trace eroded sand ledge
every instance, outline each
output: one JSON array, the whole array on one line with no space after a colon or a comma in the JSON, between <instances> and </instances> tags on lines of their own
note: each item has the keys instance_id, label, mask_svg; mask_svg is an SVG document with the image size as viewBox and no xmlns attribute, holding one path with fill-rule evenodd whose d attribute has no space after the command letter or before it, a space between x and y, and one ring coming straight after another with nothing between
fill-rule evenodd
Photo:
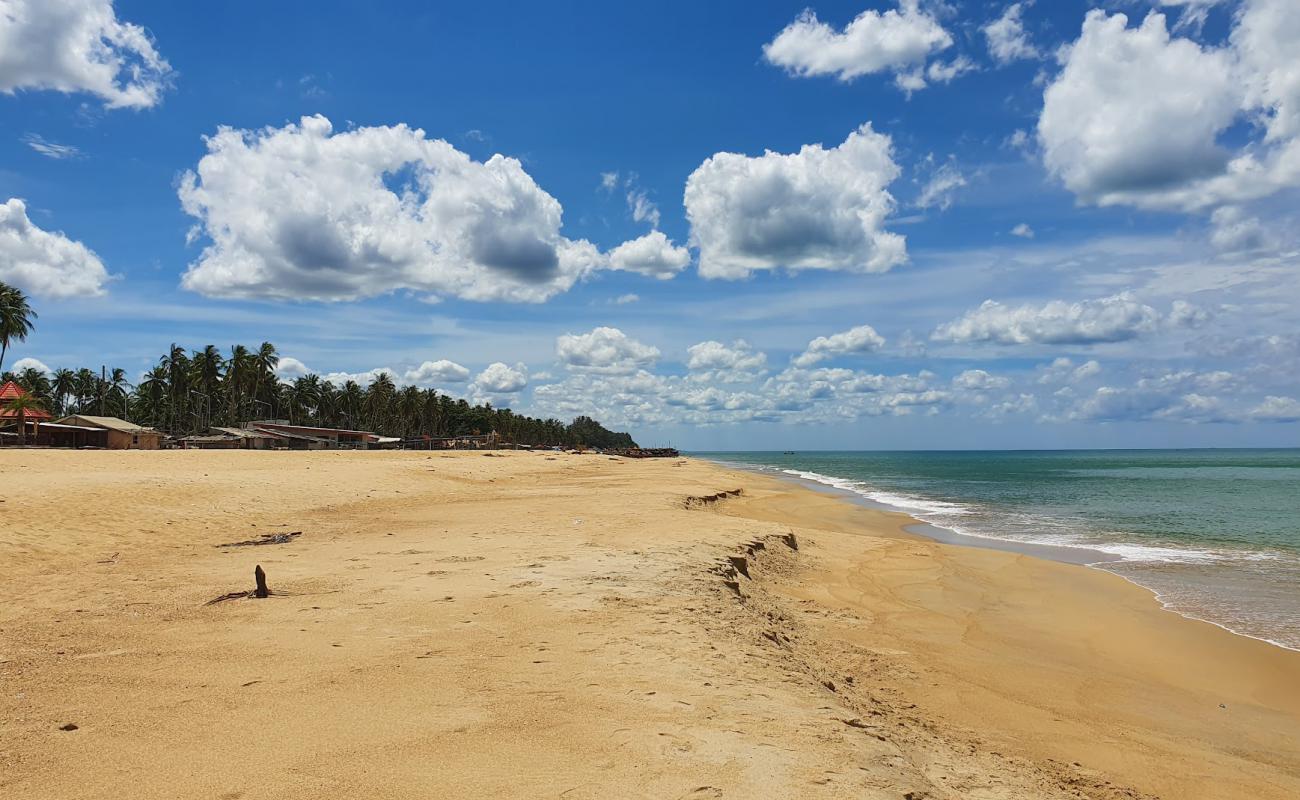
<instances>
[{"instance_id":1,"label":"eroded sand ledge","mask_svg":"<svg viewBox=\"0 0 1300 800\"><path fill-rule=\"evenodd\" d=\"M940 545L901 533L908 518L864 509L819 493L697 461L631 461L546 454L288 453L222 452L102 453L0 451L0 791L6 798L65 797L650 797L1071 798L1300 797L1300 656L1163 612L1146 592L1105 573L1003 553ZM254 563L266 568L275 597L204 605L215 596L250 587ZM229 548L214 545L302 530L283 544ZM685 501L743 487L745 494L699 505ZM741 555L749 576L724 574Z\"/></svg>"}]
</instances>

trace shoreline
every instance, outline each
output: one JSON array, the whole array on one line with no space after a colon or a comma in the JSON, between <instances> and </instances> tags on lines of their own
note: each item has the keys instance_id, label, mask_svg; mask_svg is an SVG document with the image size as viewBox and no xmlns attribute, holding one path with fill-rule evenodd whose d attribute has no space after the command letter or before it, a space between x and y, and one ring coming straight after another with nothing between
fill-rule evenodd
<instances>
[{"instance_id":1,"label":"shoreline","mask_svg":"<svg viewBox=\"0 0 1300 800\"><path fill-rule=\"evenodd\" d=\"M1294 653L1163 613L1145 592L1112 574L1001 551L941 544L908 531L909 515L869 508L783 480L694 458L642 460L546 453L259 453L255 452L64 453L0 453L2 507L17 523L0 529L0 554L13 579L0 586L0 755L0 792L12 797L339 796L622 796L633 785L646 797L942 798L1135 800L1156 797L1294 797L1300 787L1300 660ZM271 598L208 602L249 584L254 563L269 575ZM300 532L271 546L230 546L271 533Z\"/></svg>"},{"instance_id":2,"label":"shoreline","mask_svg":"<svg viewBox=\"0 0 1300 800\"><path fill-rule=\"evenodd\" d=\"M1209 624L1234 635L1261 642L1291 652L1300 652L1300 647L1236 629L1229 624L1202 616L1192 611L1175 608L1166 602L1166 594L1134 577L1108 568L1108 564L1126 563L1126 559L1122 556L1083 546L1043 544L976 534L958 532L915 516L912 510L872 499L852 490L769 465L760 465L747 462L733 462L702 456L693 456L725 468L737 469L789 482L804 488L832 495L843 500L863 507L907 515L915 522L904 527L909 533L944 544L1014 553L1064 564L1086 567L1113 575L1147 592L1160 608L1182 619ZM834 476L821 476L829 479L840 480Z\"/></svg>"}]
</instances>

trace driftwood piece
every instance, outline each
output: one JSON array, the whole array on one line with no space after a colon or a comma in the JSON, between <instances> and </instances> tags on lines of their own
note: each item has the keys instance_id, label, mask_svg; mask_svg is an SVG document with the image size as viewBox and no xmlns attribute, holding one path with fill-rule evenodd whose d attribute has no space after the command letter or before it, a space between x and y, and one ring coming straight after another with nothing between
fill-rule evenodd
<instances>
[{"instance_id":1,"label":"driftwood piece","mask_svg":"<svg viewBox=\"0 0 1300 800\"><path fill-rule=\"evenodd\" d=\"M254 574L255 578L255 587L253 591L238 591L225 594L208 601L205 605L212 605L230 600L249 598L265 598L273 595L267 585L265 572L260 565L256 565Z\"/></svg>"},{"instance_id":2,"label":"driftwood piece","mask_svg":"<svg viewBox=\"0 0 1300 800\"><path fill-rule=\"evenodd\" d=\"M292 531L294 532L267 534L260 537L241 541L214 545L219 548L271 545L287 543L302 534L302 531Z\"/></svg>"}]
</instances>

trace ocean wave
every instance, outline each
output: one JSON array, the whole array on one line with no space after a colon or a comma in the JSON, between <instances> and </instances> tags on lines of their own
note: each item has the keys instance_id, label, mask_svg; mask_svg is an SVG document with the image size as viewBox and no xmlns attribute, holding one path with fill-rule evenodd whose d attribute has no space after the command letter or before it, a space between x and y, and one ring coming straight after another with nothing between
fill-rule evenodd
<instances>
[{"instance_id":1,"label":"ocean wave","mask_svg":"<svg viewBox=\"0 0 1300 800\"><path fill-rule=\"evenodd\" d=\"M825 475L814 472L789 469L782 469L783 473L851 492L878 503L909 512L919 512L937 515L963 515L971 513L971 508L961 504L882 491L874 488L862 482Z\"/></svg>"},{"instance_id":2,"label":"ocean wave","mask_svg":"<svg viewBox=\"0 0 1300 800\"><path fill-rule=\"evenodd\" d=\"M1223 550L1160 544L1148 544L1118 540L1122 534L1114 533L1115 539L1103 538L1099 535L1081 535L1065 521L1015 513L995 515L965 504L884 491L871 486L865 482L796 469L779 469L782 473L849 492L891 509L901 511L948 530L959 536L1029 545L1042 545L1100 552L1128 563L1206 564L1230 561L1269 561L1281 559L1280 554L1265 551ZM998 531L981 529L955 517L973 517L988 516L988 525ZM1016 535L1005 528L1037 529ZM1066 531L1061 533L1043 533L1053 529Z\"/></svg>"}]
</instances>

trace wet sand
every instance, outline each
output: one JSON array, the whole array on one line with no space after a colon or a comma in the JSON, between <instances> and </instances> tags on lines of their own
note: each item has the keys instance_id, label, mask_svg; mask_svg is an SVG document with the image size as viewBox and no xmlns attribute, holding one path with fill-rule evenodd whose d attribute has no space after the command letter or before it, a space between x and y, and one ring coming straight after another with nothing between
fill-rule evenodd
<instances>
[{"instance_id":1,"label":"wet sand","mask_svg":"<svg viewBox=\"0 0 1300 800\"><path fill-rule=\"evenodd\" d=\"M1111 574L1022 555L932 542L902 530L915 521L760 476L692 460L639 461L553 454L325 453L0 451L0 793L7 797L452 797L1279 798L1300 796L1300 655L1162 611L1149 593ZM215 597L251 588L254 564L265 567L273 596L206 604ZM217 545L297 530L284 544L224 548ZM738 488L745 494L705 504L686 500Z\"/></svg>"}]
</instances>

